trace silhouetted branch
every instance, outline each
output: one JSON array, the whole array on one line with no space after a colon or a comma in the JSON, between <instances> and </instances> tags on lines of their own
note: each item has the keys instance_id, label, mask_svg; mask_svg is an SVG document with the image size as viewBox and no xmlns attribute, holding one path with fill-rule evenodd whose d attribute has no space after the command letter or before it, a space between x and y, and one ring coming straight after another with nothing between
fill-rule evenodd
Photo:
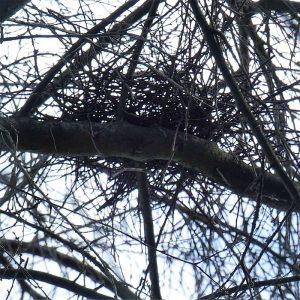
<instances>
[{"instance_id":1,"label":"silhouetted branch","mask_svg":"<svg viewBox=\"0 0 300 300\"><path fill-rule=\"evenodd\" d=\"M300 281L300 275L296 275L296 276L287 277L283 278L279 278L267 280L259 281L253 281L250 287L249 284L245 284L220 291L218 291L209 295L202 297L198 298L198 300L213 299L217 299L217 297L228 296L233 293L240 292L253 288L268 287L268 286L279 285L287 284L287 283Z\"/></svg>"},{"instance_id":2,"label":"silhouetted branch","mask_svg":"<svg viewBox=\"0 0 300 300\"><path fill-rule=\"evenodd\" d=\"M20 116L26 116L45 102L49 97L50 93L46 92L49 88L49 83L53 80L51 87L59 88L63 85L66 85L70 79L95 57L96 53L98 53L109 44L116 40L121 36L125 34L126 30L134 23L145 15L150 7L153 0L149 0L140 6L127 16L120 22L116 23L111 29L107 31L104 38L100 37L98 42L94 44L86 51L82 53L72 62L73 57L78 54L78 50L80 50L84 44L91 41L85 37L79 39L47 73L35 88L26 102L17 113ZM135 4L139 0L131 0L126 2L120 7L116 9L113 13L87 32L87 34L94 34L104 30L108 25L114 22L117 18L119 16ZM55 77L67 63L72 63L70 69L68 68L57 77Z\"/></svg>"},{"instance_id":3,"label":"silhouetted branch","mask_svg":"<svg viewBox=\"0 0 300 300\"><path fill-rule=\"evenodd\" d=\"M196 0L190 0L190 3L197 21L204 35L211 50L211 52L216 61L218 67L223 75L224 79L227 83L236 102L237 107L242 113L244 117L258 141L270 163L271 163L276 172L281 179L292 201L298 206L300 205L300 197L298 191L282 166L271 145L268 141L261 127L255 118L236 81L231 73L222 53L222 48L221 48L217 38L217 34L221 34L214 31L214 29L209 26L204 17L200 9Z\"/></svg>"},{"instance_id":4,"label":"silhouetted branch","mask_svg":"<svg viewBox=\"0 0 300 300\"><path fill-rule=\"evenodd\" d=\"M13 15L19 10L23 8L30 0L1 0L0 3L0 24L2 23Z\"/></svg>"},{"instance_id":5,"label":"silhouetted branch","mask_svg":"<svg viewBox=\"0 0 300 300\"><path fill-rule=\"evenodd\" d=\"M0 271L0 278L5 279L19 279L26 280L24 279L30 280L34 279L35 280L44 282L70 291L78 295L89 298L103 300L111 300L116 299L102 294L101 294L92 289L87 288L76 283L70 280L47 273L34 270L24 269L20 269L2 268Z\"/></svg>"},{"instance_id":6,"label":"silhouetted branch","mask_svg":"<svg viewBox=\"0 0 300 300\"><path fill-rule=\"evenodd\" d=\"M298 1L282 0L259 0L261 1L253 2L251 5L256 12L262 12L266 11L266 12L270 11L274 11L277 13L299 13L300 11L300 4Z\"/></svg>"},{"instance_id":7,"label":"silhouetted branch","mask_svg":"<svg viewBox=\"0 0 300 300\"><path fill-rule=\"evenodd\" d=\"M86 263L70 256L60 252L55 248L50 247L46 246L42 246L37 243L31 242L20 242L15 240L1 239L0 244L5 250L15 254L16 253L25 253L38 256L49 259L59 264L77 271L78 272L83 274L88 277L95 282L102 285L113 293L117 290L118 295L123 298L132 299L138 299L138 297L125 286L126 285L122 286L113 280L113 282L110 281L114 278L109 278L104 274L98 271Z\"/></svg>"},{"instance_id":8,"label":"silhouetted branch","mask_svg":"<svg viewBox=\"0 0 300 300\"><path fill-rule=\"evenodd\" d=\"M158 268L157 264L156 245L152 215L152 211L149 194L147 184L147 178L145 173L141 172L136 172L138 187L138 194L139 206L142 213L144 225L144 229L145 241L148 247L148 255L149 269L151 284L151 299L161 299L161 294L160 289Z\"/></svg>"},{"instance_id":9,"label":"silhouetted branch","mask_svg":"<svg viewBox=\"0 0 300 300\"><path fill-rule=\"evenodd\" d=\"M0 144L0 150L13 150L12 147L19 151L24 151L59 155L80 156L117 157L132 159L136 161L164 160L178 162L183 166L200 172L211 180L224 186L240 195L254 198L257 192L256 176L260 173L259 169L255 169L240 161L233 155L220 150L215 143L203 139L166 129L158 126L146 127L135 126L125 122L117 122L106 124L83 122L62 122L56 121L40 122L28 118L16 119L1 118L0 122L4 134L1 135ZM281 209L289 209L292 203L279 177L271 174L264 174L263 203ZM15 145L10 145L5 133L14 141Z\"/></svg>"},{"instance_id":10,"label":"silhouetted branch","mask_svg":"<svg viewBox=\"0 0 300 300\"><path fill-rule=\"evenodd\" d=\"M44 300L49 299L47 300L51 299L49 298L44 294L43 296L36 291L29 283L22 279L17 279L20 286L22 290L22 292L26 292L35 300ZM0 263L6 268L12 268L11 264L7 258L3 255L3 252L1 252L0 257Z\"/></svg>"},{"instance_id":11,"label":"silhouetted branch","mask_svg":"<svg viewBox=\"0 0 300 300\"><path fill-rule=\"evenodd\" d=\"M90 41L85 37L81 38L75 43L72 46L62 57L47 73L32 92L31 95L18 113L21 116L25 116L30 113L32 109L36 108L42 104L46 100L48 96L41 98L43 91L44 93L48 85L52 80L61 70L74 56L83 45ZM118 17L137 2L139 0L132 0L126 2L121 6L116 9L113 13L103 20L98 24L88 31L87 34L94 34L98 33L102 31Z\"/></svg>"}]
</instances>

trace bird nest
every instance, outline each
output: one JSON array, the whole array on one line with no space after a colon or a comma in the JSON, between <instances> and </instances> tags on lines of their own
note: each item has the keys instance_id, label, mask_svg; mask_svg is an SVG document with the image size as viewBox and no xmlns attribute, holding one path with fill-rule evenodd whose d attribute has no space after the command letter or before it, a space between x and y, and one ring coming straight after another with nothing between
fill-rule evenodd
<instances>
[{"instance_id":1,"label":"bird nest","mask_svg":"<svg viewBox=\"0 0 300 300\"><path fill-rule=\"evenodd\" d=\"M155 125L193 135L202 138L216 141L226 134L232 133L232 129L238 122L238 117L235 108L233 99L229 93L220 93L216 96L208 87L200 87L194 82L185 78L179 74L171 77L161 72L146 71L127 79L118 71L97 71L81 74L73 81L73 87L55 94L55 98L61 111L61 120L74 121L87 121L101 123L107 123L116 121L120 118L135 125L147 127Z\"/></svg>"},{"instance_id":2,"label":"bird nest","mask_svg":"<svg viewBox=\"0 0 300 300\"><path fill-rule=\"evenodd\" d=\"M63 121L84 121L108 124L122 119L135 125L145 127L158 126L219 143L222 147L225 143L228 151L242 149L238 156L243 157L243 146L239 146L239 141L236 137L238 132L242 132L238 113L232 95L225 90L216 92L214 87L201 86L189 78L189 74L176 74L171 76L163 72L144 71L137 74L128 79L120 70L92 70L77 75L66 88L56 93L54 98L60 111L59 119ZM126 196L136 188L136 182L135 173L127 170L134 170L137 166L135 162L122 158L108 158L104 160L100 158L83 157L73 158L76 169L76 178L84 181L98 173L105 173L115 181L115 186L121 198ZM143 167L149 176L149 186L156 186L158 181L175 180L184 177L184 184L191 188L195 186L212 187L213 183L194 170L188 170L177 163L172 161L149 161L144 163ZM227 139L226 144L223 139Z\"/></svg>"}]
</instances>

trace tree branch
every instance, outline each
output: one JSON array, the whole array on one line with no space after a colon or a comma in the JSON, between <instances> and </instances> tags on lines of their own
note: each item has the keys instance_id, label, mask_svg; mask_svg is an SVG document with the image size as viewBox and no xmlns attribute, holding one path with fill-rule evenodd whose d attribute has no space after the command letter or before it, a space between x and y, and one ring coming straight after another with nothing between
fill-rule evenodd
<instances>
[{"instance_id":1,"label":"tree branch","mask_svg":"<svg viewBox=\"0 0 300 300\"><path fill-rule=\"evenodd\" d=\"M257 174L261 174L259 168L252 168L233 155L223 151L214 143L207 140L169 130L158 126L146 127L135 126L125 122L116 122L105 124L82 122L69 122L49 121L41 122L27 118L0 118L0 126L2 133L0 137L0 151L22 151L67 156L91 156L128 158L137 161L163 160L176 162L187 168L198 171L211 180L242 196L255 198L257 193ZM279 177L267 172L264 176L263 203L276 208L286 210L292 205L291 199Z\"/></svg>"},{"instance_id":2,"label":"tree branch","mask_svg":"<svg viewBox=\"0 0 300 300\"><path fill-rule=\"evenodd\" d=\"M300 266L293 262L288 261L287 256L281 255L274 250L270 247L266 247L266 243L255 238L249 233L245 230L240 229L225 222L216 216L207 215L203 212L199 212L189 208L177 202L175 205L176 210L180 212L181 214L185 215L190 219L196 222L199 222L206 225L211 228L216 232L220 231L221 232L230 232L234 236L239 236L240 239L244 238L244 240L249 240L251 237L251 242L267 252L282 263L286 265L290 270L296 274L300 273ZM155 200L159 203L164 203L168 205L172 205L172 201L166 197L160 197L157 195L155 195Z\"/></svg>"},{"instance_id":3,"label":"tree branch","mask_svg":"<svg viewBox=\"0 0 300 300\"><path fill-rule=\"evenodd\" d=\"M70 256L60 252L55 248L50 247L46 246L42 246L37 243L29 242L21 242L14 240L4 239L0 239L1 247L8 251L12 253L27 253L33 255L35 255L52 260L59 264L77 271L78 272L84 274L96 283L105 285L103 286L114 293L117 289L117 294L123 298L132 299L139 299L125 284L122 286L114 280L111 281L112 278L109 278L104 274L98 271L90 265Z\"/></svg>"},{"instance_id":4,"label":"tree branch","mask_svg":"<svg viewBox=\"0 0 300 300\"><path fill-rule=\"evenodd\" d=\"M202 297L198 298L198 300L213 299L217 299L217 297L221 297L226 295L227 298L230 294L232 294L238 292L245 291L251 288L267 287L269 286L286 284L291 282L300 281L300 275L296 275L294 276L283 278L275 278L275 279L253 282L250 286L249 284L245 284L222 290L223 291L218 291L209 295Z\"/></svg>"},{"instance_id":5,"label":"tree branch","mask_svg":"<svg viewBox=\"0 0 300 300\"><path fill-rule=\"evenodd\" d=\"M202 13L196 0L189 0L190 4L200 29L202 30L209 47L218 67L220 70L235 100L236 104L258 141L267 158L280 178L287 192L292 200L292 204L300 207L300 197L298 191L285 171L264 134L263 129L259 125L255 118L238 85L230 71L222 53L222 49L218 41L215 31L208 24L203 14Z\"/></svg>"},{"instance_id":6,"label":"tree branch","mask_svg":"<svg viewBox=\"0 0 300 300\"><path fill-rule=\"evenodd\" d=\"M23 293L26 292L33 298L33 300L47 300L51 299L47 297L46 294L42 295L37 292L34 288L32 288L30 284L26 282L26 280L21 279L17 279L19 284L21 288ZM9 260L3 255L3 251L0 255L0 261L2 265L6 268L12 268L12 267Z\"/></svg>"},{"instance_id":7,"label":"tree branch","mask_svg":"<svg viewBox=\"0 0 300 300\"><path fill-rule=\"evenodd\" d=\"M64 86L88 63L109 44L116 40L116 35L119 36L124 35L130 26L144 16L148 11L152 4L152 0L148 0L140 6L122 20L114 25L111 29L107 31L104 37L100 37L97 43L94 43L88 50L83 52L79 57L78 50L89 41L85 36L81 38L75 43L71 47L53 67L48 71L44 77L32 92L24 105L17 113L20 116L25 117L45 102L51 94L51 90L53 87L57 89L64 85ZM126 2L118 8L110 15L88 31L87 34L94 34L104 30L108 25L112 23L123 13L135 4L138 0L131 0ZM70 67L56 77L55 77L67 63L71 63ZM49 83L53 80L50 88ZM78 55L75 60L75 55Z\"/></svg>"},{"instance_id":8,"label":"tree branch","mask_svg":"<svg viewBox=\"0 0 300 300\"><path fill-rule=\"evenodd\" d=\"M148 247L148 253L149 269L151 284L151 299L162 299L161 296L159 281L159 276L157 263L156 246L153 223L152 212L149 194L147 183L147 178L145 173L141 172L137 172L136 177L137 175L138 192L139 190L138 197L139 206L142 213L144 225L144 229L145 241Z\"/></svg>"},{"instance_id":9,"label":"tree branch","mask_svg":"<svg viewBox=\"0 0 300 300\"><path fill-rule=\"evenodd\" d=\"M34 270L24 269L1 268L0 271L0 279L7 279L30 280L32 279L44 282L67 290L81 296L94 299L105 300L112 300L116 299L99 293L92 289L87 288L76 283L70 280L50 274Z\"/></svg>"},{"instance_id":10,"label":"tree branch","mask_svg":"<svg viewBox=\"0 0 300 300\"><path fill-rule=\"evenodd\" d=\"M13 15L19 10L23 8L30 0L1 0L0 3L0 24L7 20L9 18Z\"/></svg>"},{"instance_id":11,"label":"tree branch","mask_svg":"<svg viewBox=\"0 0 300 300\"><path fill-rule=\"evenodd\" d=\"M48 85L57 74L74 56L83 45L89 41L85 36L74 43L71 47L62 57L47 73L41 81L35 88L26 102L19 112L19 115L25 116L31 112L31 110L39 106L46 100L48 96L41 97ZM139 0L131 0L126 2L120 7L116 9L113 13L89 30L86 34L94 34L98 33L102 31L118 17L137 2Z\"/></svg>"},{"instance_id":12,"label":"tree branch","mask_svg":"<svg viewBox=\"0 0 300 300\"><path fill-rule=\"evenodd\" d=\"M102 263L95 257L83 248L72 241L69 241L51 231L43 226L37 225L17 216L17 215L8 211L0 210L0 213L14 219L18 222L25 225L30 227L39 232L43 232L47 236L51 238L65 247L81 255L88 260L93 263L96 267L100 269L106 277L111 280L104 283L108 285L104 287L113 290L122 298L139 299L135 294L132 298L133 293L128 289L128 285L114 276L110 270L108 270L106 266L104 267Z\"/></svg>"},{"instance_id":13,"label":"tree branch","mask_svg":"<svg viewBox=\"0 0 300 300\"><path fill-rule=\"evenodd\" d=\"M289 13L291 14L300 12L300 2L296 1L284 0L261 0L257 2L252 2L251 6L255 12L270 11L274 11L277 13Z\"/></svg>"}]
</instances>

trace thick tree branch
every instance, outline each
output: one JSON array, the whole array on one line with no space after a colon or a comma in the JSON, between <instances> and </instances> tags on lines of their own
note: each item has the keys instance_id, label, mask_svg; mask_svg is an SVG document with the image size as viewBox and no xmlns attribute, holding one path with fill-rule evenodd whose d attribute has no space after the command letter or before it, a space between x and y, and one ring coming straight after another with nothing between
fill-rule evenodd
<instances>
[{"instance_id":1,"label":"thick tree branch","mask_svg":"<svg viewBox=\"0 0 300 300\"><path fill-rule=\"evenodd\" d=\"M0 118L0 124L2 131L0 138L0 150L14 150L68 156L91 156L128 158L137 161L163 160L176 162L187 168L201 172L204 176L242 196L255 197L257 193L257 180L262 179L256 177L261 173L259 169L254 169L238 159L234 155L225 152L218 148L216 144L207 140L188 135L187 137L183 134L157 126L147 127L135 126L125 122L116 122L108 124L81 122L63 122L55 121L41 122L26 118L17 119ZM281 209L289 209L292 202L279 177L271 174L264 174L263 203ZM12 140L14 145L10 144Z\"/></svg>"},{"instance_id":2,"label":"thick tree branch","mask_svg":"<svg viewBox=\"0 0 300 300\"><path fill-rule=\"evenodd\" d=\"M9 18L13 15L19 10L23 8L30 0L0 0L0 24L7 20Z\"/></svg>"},{"instance_id":3,"label":"thick tree branch","mask_svg":"<svg viewBox=\"0 0 300 300\"><path fill-rule=\"evenodd\" d=\"M107 300L111 300L116 299L102 294L101 294L92 289L87 288L76 283L70 280L50 274L34 270L24 269L20 269L2 268L0 271L0 279L9 279L28 280L32 279L54 285L54 286L62 288L81 296L91 299Z\"/></svg>"}]
</instances>

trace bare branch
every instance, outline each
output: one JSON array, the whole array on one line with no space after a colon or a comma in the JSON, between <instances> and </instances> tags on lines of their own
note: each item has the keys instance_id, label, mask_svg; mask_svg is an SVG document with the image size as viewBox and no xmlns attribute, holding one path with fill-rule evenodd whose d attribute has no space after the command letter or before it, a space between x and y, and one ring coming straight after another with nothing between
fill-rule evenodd
<instances>
[{"instance_id":1,"label":"bare branch","mask_svg":"<svg viewBox=\"0 0 300 300\"><path fill-rule=\"evenodd\" d=\"M33 91L31 95L28 99L24 106L23 106L19 112L19 115L27 115L32 109L37 107L45 101L45 97L41 97L41 93L46 89L48 85L52 80L68 61L70 61L77 52L83 45L89 41L87 38L83 37L78 40L63 56L54 67L49 70L46 75ZM130 0L132 1L125 2L125 4L118 8L108 17L88 31L87 34L95 34L103 30L125 11L136 3L139 0Z\"/></svg>"},{"instance_id":2,"label":"bare branch","mask_svg":"<svg viewBox=\"0 0 300 300\"><path fill-rule=\"evenodd\" d=\"M70 280L47 273L34 270L24 269L20 269L2 268L0 271L0 277L3 279L23 279L21 280L28 279L33 279L51 284L61 288L66 289L78 295L89 298L103 300L111 300L116 299L96 292L95 290L87 288L76 283Z\"/></svg>"},{"instance_id":3,"label":"bare branch","mask_svg":"<svg viewBox=\"0 0 300 300\"><path fill-rule=\"evenodd\" d=\"M15 254L16 253L25 253L39 256L45 258L50 259L55 262L59 264L63 265L85 275L95 282L102 285L109 290L114 293L116 289L118 294L123 298L137 299L139 298L124 285L122 286L114 280L111 280L114 278L109 278L104 274L98 271L86 263L70 256L60 252L55 248L47 246L42 246L35 242L21 242L13 240L1 239L0 244L5 250Z\"/></svg>"},{"instance_id":4,"label":"bare branch","mask_svg":"<svg viewBox=\"0 0 300 300\"><path fill-rule=\"evenodd\" d=\"M68 80L74 76L74 72L78 72L98 53L109 43L116 38L114 35L121 35L125 33L129 26L144 16L147 12L151 5L152 0L148 0L141 6L140 6L129 15L125 17L122 21L114 25L112 29L107 32L103 38L100 37L99 41L96 44L92 44L91 48L85 52L82 53L71 66L72 72L70 72L69 68L57 77L51 85L57 88L67 84ZM85 37L79 39L48 72L32 92L31 95L26 102L17 113L20 116L26 116L45 102L49 98L49 94L47 92L48 85L61 70L65 66L67 62L71 62L73 57L77 54L78 50L82 48L83 45L90 41L89 39ZM118 8L108 17L88 31L87 34L94 34L104 30L108 25L112 23L123 13L136 3L139 0L132 0L124 3L122 6ZM113 36L112 40L109 36Z\"/></svg>"},{"instance_id":5,"label":"bare branch","mask_svg":"<svg viewBox=\"0 0 300 300\"><path fill-rule=\"evenodd\" d=\"M190 136L186 137L183 133L179 133L176 139L175 152L173 154L175 132L158 126L146 127L135 126L125 122L118 122L107 124L80 122L39 122L28 118L18 119L11 119L1 118L0 122L5 130L15 142L15 146L18 151L25 151L58 155L83 156L119 157L132 159L138 161L165 160L169 162L169 158L185 167L199 171L213 181L222 185L236 193L248 197L255 197L257 191L256 174L260 174L259 169L254 169L241 161L234 156L219 149L216 144L207 140ZM282 209L289 209L292 204L289 196L279 178L271 174L264 175L263 203ZM0 150L12 150L3 132L0 142Z\"/></svg>"},{"instance_id":6,"label":"bare branch","mask_svg":"<svg viewBox=\"0 0 300 300\"><path fill-rule=\"evenodd\" d=\"M18 282L23 292L27 292L34 300L43 300L50 299L44 294L43 296L36 291L28 282L22 279L18 279ZM0 261L3 266L7 268L12 268L11 264L7 258L1 252L0 257Z\"/></svg>"},{"instance_id":7,"label":"bare branch","mask_svg":"<svg viewBox=\"0 0 300 300\"><path fill-rule=\"evenodd\" d=\"M259 0L261 1L253 2L251 5L254 9L256 12L267 11L274 11L278 13L296 13L300 12L300 4L298 1L282 0Z\"/></svg>"},{"instance_id":8,"label":"bare branch","mask_svg":"<svg viewBox=\"0 0 300 300\"><path fill-rule=\"evenodd\" d=\"M152 211L148 189L147 184L147 178L144 172L136 172L138 187L139 195L138 193L139 205L142 213L144 224L144 230L145 240L148 247L148 254L149 268L151 284L151 299L162 299L160 289L158 267L157 263L156 248L156 244L154 232L153 220L152 215Z\"/></svg>"},{"instance_id":9,"label":"bare branch","mask_svg":"<svg viewBox=\"0 0 300 300\"><path fill-rule=\"evenodd\" d=\"M189 0L197 21L203 32L218 66L223 75L225 80L230 88L231 92L235 99L237 106L242 113L257 139L270 163L272 164L278 175L281 179L290 197L295 205L300 205L300 196L292 181L283 168L272 147L268 141L262 129L259 125L251 111L251 110L239 88L237 83L231 73L222 54L222 50L216 36L216 32L209 26L199 8L197 1L193 0Z\"/></svg>"},{"instance_id":10,"label":"bare branch","mask_svg":"<svg viewBox=\"0 0 300 300\"><path fill-rule=\"evenodd\" d=\"M23 8L26 4L30 2L30 0L1 0L0 3L0 24L7 20L9 18L13 15L19 10Z\"/></svg>"},{"instance_id":11,"label":"bare branch","mask_svg":"<svg viewBox=\"0 0 300 300\"><path fill-rule=\"evenodd\" d=\"M197 299L199 300L212 299L216 299L217 297L221 297L225 295L228 296L236 292L241 292L249 289L252 288L266 287L274 285L281 285L292 282L300 281L300 275L296 275L296 276L287 277L283 278L279 278L267 280L259 281L257 282L253 281L250 287L249 284L245 284L222 290L223 291L218 291L212 294L199 298Z\"/></svg>"}]
</instances>

